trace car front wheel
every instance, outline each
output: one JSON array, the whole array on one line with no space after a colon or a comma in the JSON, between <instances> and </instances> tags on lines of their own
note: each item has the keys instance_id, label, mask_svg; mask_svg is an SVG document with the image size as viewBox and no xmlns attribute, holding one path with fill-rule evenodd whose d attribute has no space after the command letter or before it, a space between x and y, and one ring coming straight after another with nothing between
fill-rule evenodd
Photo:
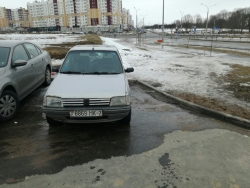
<instances>
[{"instance_id":1,"label":"car front wheel","mask_svg":"<svg viewBox=\"0 0 250 188\"><path fill-rule=\"evenodd\" d=\"M53 127L52 128L60 126L62 123L51 118L47 116L46 117L47 122L49 125L49 127Z\"/></svg>"},{"instance_id":2,"label":"car front wheel","mask_svg":"<svg viewBox=\"0 0 250 188\"><path fill-rule=\"evenodd\" d=\"M126 125L130 125L131 117L131 111L133 110L130 110L127 116L120 120L119 123Z\"/></svg>"},{"instance_id":3,"label":"car front wheel","mask_svg":"<svg viewBox=\"0 0 250 188\"><path fill-rule=\"evenodd\" d=\"M49 86L51 83L51 71L49 67L46 67L45 73L45 77L44 86Z\"/></svg>"},{"instance_id":4,"label":"car front wheel","mask_svg":"<svg viewBox=\"0 0 250 188\"><path fill-rule=\"evenodd\" d=\"M17 96L14 92L10 91L3 91L2 95L0 97L0 122L4 122L9 120L13 118L17 113L19 108L19 101Z\"/></svg>"}]
</instances>

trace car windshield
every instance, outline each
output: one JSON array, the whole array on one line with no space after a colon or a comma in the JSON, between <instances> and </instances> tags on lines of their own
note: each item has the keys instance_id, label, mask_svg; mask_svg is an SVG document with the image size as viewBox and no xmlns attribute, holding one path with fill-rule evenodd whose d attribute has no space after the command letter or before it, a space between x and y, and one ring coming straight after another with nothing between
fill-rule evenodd
<instances>
[{"instance_id":1,"label":"car windshield","mask_svg":"<svg viewBox=\"0 0 250 188\"><path fill-rule=\"evenodd\" d=\"M117 52L111 51L85 51L87 50L82 51L78 50L80 51L73 51L69 52L63 63L60 73L71 74L119 74L123 72L122 64L118 55Z\"/></svg>"},{"instance_id":2,"label":"car windshield","mask_svg":"<svg viewBox=\"0 0 250 188\"><path fill-rule=\"evenodd\" d=\"M10 49L11 48L4 47L0 47L0 67L4 67L7 65Z\"/></svg>"}]
</instances>

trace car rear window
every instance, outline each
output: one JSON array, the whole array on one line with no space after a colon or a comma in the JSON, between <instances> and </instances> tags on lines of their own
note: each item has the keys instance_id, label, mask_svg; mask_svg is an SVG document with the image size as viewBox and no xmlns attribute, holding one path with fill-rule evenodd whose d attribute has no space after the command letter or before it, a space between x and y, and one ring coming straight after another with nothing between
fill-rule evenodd
<instances>
[{"instance_id":1,"label":"car rear window","mask_svg":"<svg viewBox=\"0 0 250 188\"><path fill-rule=\"evenodd\" d=\"M61 69L61 73L83 73L87 74L98 73L115 74L119 74L123 72L123 68L119 57L117 53L118 52L112 51L82 51L79 50L75 51L70 51L66 57L63 64Z\"/></svg>"},{"instance_id":2,"label":"car rear window","mask_svg":"<svg viewBox=\"0 0 250 188\"><path fill-rule=\"evenodd\" d=\"M7 65L10 49L11 48L4 47L0 47L0 67L4 67Z\"/></svg>"}]
</instances>

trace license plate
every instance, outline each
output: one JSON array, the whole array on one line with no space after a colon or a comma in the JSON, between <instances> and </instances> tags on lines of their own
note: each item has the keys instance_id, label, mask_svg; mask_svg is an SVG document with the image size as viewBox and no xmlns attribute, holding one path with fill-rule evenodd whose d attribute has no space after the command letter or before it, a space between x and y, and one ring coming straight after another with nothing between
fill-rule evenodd
<instances>
[{"instance_id":1,"label":"license plate","mask_svg":"<svg viewBox=\"0 0 250 188\"><path fill-rule=\"evenodd\" d=\"M70 117L98 117L102 116L102 110L85 110L81 111L70 111Z\"/></svg>"}]
</instances>

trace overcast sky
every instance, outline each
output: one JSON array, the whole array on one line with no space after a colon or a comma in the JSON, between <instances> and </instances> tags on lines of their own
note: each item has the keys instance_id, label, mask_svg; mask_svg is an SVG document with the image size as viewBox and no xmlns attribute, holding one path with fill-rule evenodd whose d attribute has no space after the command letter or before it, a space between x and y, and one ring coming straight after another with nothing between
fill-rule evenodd
<instances>
[{"instance_id":1,"label":"overcast sky","mask_svg":"<svg viewBox=\"0 0 250 188\"><path fill-rule=\"evenodd\" d=\"M212 5L217 4L216 6L210 8L210 13L209 15L218 13L224 9L231 11L237 8L243 8L250 7L250 0L165 0L165 17L164 15L165 23L172 23L173 21L181 18L180 10L185 13L182 15L189 14L193 15L200 14L204 18L206 18L207 8L200 3L206 4L208 6ZM145 25L158 23L162 24L162 14L163 0L123 0L123 7L129 9L133 17L134 22L136 22L136 10L133 8L140 9L137 11L138 17L138 23L141 22L143 17L141 15L145 16ZM0 0L0 7L4 7L12 9L22 7L27 8L27 2L32 2L35 0Z\"/></svg>"}]
</instances>

